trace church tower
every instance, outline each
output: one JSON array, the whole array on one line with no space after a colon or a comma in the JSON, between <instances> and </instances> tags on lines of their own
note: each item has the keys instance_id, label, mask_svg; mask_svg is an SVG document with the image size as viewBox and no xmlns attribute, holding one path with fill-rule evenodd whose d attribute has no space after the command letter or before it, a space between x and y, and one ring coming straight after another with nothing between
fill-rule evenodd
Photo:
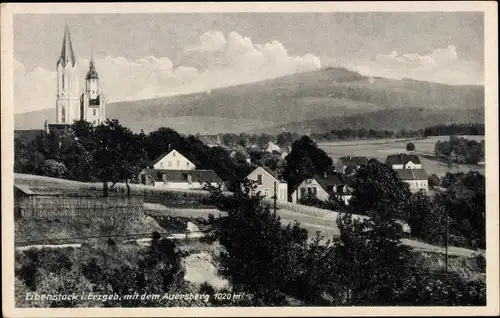
<instances>
[{"instance_id":1,"label":"church tower","mask_svg":"<svg viewBox=\"0 0 500 318\"><path fill-rule=\"evenodd\" d=\"M89 69L86 75L85 82L85 90L81 97L80 101L82 118L83 119L93 124L99 125L101 123L105 121L105 111L106 101L104 95L100 92L99 83L99 77L95 67L95 64L92 52L91 57L89 65Z\"/></svg>"},{"instance_id":2,"label":"church tower","mask_svg":"<svg viewBox=\"0 0 500 318\"><path fill-rule=\"evenodd\" d=\"M63 40L61 52L60 56L57 62L57 87L56 110L56 124L63 125L71 125L75 120L79 120L81 117L79 98L78 73L78 64L73 49L69 29L66 24Z\"/></svg>"}]
</instances>

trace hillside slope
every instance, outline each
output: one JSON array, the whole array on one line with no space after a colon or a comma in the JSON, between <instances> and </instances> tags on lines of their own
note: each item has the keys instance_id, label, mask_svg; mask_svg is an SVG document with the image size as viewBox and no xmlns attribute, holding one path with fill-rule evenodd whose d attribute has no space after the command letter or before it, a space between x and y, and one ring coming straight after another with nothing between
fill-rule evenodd
<instances>
[{"instance_id":1,"label":"hillside slope","mask_svg":"<svg viewBox=\"0 0 500 318\"><path fill-rule=\"evenodd\" d=\"M168 126L186 133L204 132L206 133L232 131L236 132L257 130L292 122L351 115L382 110L414 107L419 108L440 110L449 109L484 109L484 88L480 86L455 86L410 80L398 80L378 78L369 78L344 69L327 69L291 75L259 82L223 88L206 92L143 100L119 102L107 105L107 117L116 118L134 130L150 131L162 126ZM54 110L44 110L35 112L16 115L15 129L34 129L42 126L45 119L53 120Z\"/></svg>"},{"instance_id":2,"label":"hillside slope","mask_svg":"<svg viewBox=\"0 0 500 318\"><path fill-rule=\"evenodd\" d=\"M263 129L259 131L274 134L284 131L292 131L300 133L305 133L306 129L313 133L323 133L332 130L344 129L348 128L355 129L394 130L406 129L407 130L414 130L423 129L427 127L441 124L464 123L484 123L484 109L445 109L441 110L418 108L400 108L402 109L379 110L379 111L356 114L349 116L341 116L295 122L276 126Z\"/></svg>"}]
</instances>

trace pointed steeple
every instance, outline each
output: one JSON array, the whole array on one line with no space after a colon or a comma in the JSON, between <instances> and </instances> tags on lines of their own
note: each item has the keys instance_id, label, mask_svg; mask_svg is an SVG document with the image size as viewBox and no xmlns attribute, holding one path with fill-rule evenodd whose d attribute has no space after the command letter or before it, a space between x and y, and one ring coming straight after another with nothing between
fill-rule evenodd
<instances>
[{"instance_id":1,"label":"pointed steeple","mask_svg":"<svg viewBox=\"0 0 500 318\"><path fill-rule=\"evenodd\" d=\"M73 49L69 30L68 26L66 23L65 29L62 47L60 56L59 61L62 65L64 68L69 62L73 67L76 63L76 58Z\"/></svg>"},{"instance_id":2,"label":"pointed steeple","mask_svg":"<svg viewBox=\"0 0 500 318\"><path fill-rule=\"evenodd\" d=\"M95 68L95 64L93 55L93 51L91 47L91 58L89 64L89 71L88 71L86 76L86 80L93 79L99 79L98 75Z\"/></svg>"}]
</instances>

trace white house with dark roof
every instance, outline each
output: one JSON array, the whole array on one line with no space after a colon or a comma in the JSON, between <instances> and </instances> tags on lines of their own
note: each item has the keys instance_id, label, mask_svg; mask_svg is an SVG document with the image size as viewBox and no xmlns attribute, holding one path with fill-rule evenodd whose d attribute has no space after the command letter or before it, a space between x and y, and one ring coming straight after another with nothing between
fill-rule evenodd
<instances>
[{"instance_id":1,"label":"white house with dark roof","mask_svg":"<svg viewBox=\"0 0 500 318\"><path fill-rule=\"evenodd\" d=\"M292 203L297 203L299 200L311 197L324 201L330 200L330 197L335 196L343 201L347 206L352 196L352 191L346 184L345 180L337 173L329 173L324 175L314 175L313 177L305 179L295 187L291 195Z\"/></svg>"},{"instance_id":2,"label":"white house with dark roof","mask_svg":"<svg viewBox=\"0 0 500 318\"><path fill-rule=\"evenodd\" d=\"M288 184L279 178L273 171L266 167L259 166L255 169L246 177L248 180L252 180L256 182L256 188L254 194L260 192L260 196L261 195L267 198L273 198L275 189L276 189L277 200L283 201L287 201L288 195Z\"/></svg>"},{"instance_id":3,"label":"white house with dark roof","mask_svg":"<svg viewBox=\"0 0 500 318\"><path fill-rule=\"evenodd\" d=\"M174 149L161 155L147 167L140 172L139 177L140 183L147 185L152 185L156 187L163 187L175 189L202 189L208 183L213 186L221 186L223 182L219 176L212 170L196 169L195 163L193 163L178 151Z\"/></svg>"},{"instance_id":4,"label":"white house with dark roof","mask_svg":"<svg viewBox=\"0 0 500 318\"><path fill-rule=\"evenodd\" d=\"M421 169L423 168L420 160L418 156L417 155L409 154L397 154L395 155L389 155L386 159L385 164L386 164L392 167L392 169Z\"/></svg>"},{"instance_id":5,"label":"white house with dark roof","mask_svg":"<svg viewBox=\"0 0 500 318\"><path fill-rule=\"evenodd\" d=\"M408 184L411 192L417 192L421 190L428 191L428 175L424 169L394 169L400 179Z\"/></svg>"}]
</instances>

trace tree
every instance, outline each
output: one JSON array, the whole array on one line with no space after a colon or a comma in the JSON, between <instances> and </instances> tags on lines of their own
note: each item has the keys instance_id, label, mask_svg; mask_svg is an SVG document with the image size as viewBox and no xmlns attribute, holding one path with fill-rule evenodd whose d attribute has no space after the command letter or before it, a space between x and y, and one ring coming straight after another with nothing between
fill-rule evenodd
<instances>
[{"instance_id":1,"label":"tree","mask_svg":"<svg viewBox=\"0 0 500 318\"><path fill-rule=\"evenodd\" d=\"M409 187L405 182L401 181L395 171L388 166L375 159L370 159L368 164L359 168L352 178L351 187L353 190L353 197L350 202L349 207L356 213L371 216L381 213L387 213L404 221L408 218L407 204L411 194Z\"/></svg>"},{"instance_id":2,"label":"tree","mask_svg":"<svg viewBox=\"0 0 500 318\"><path fill-rule=\"evenodd\" d=\"M314 141L307 136L303 136L302 138L293 142L291 152L286 156L285 160L286 162L284 172L284 179L288 182L289 186L293 186L304 179L313 176L315 173L322 174L333 169L333 160L321 149L317 145Z\"/></svg>"},{"instance_id":3,"label":"tree","mask_svg":"<svg viewBox=\"0 0 500 318\"><path fill-rule=\"evenodd\" d=\"M428 183L431 188L435 188L439 187L441 182L440 177L435 174L431 174L428 179Z\"/></svg>"},{"instance_id":4,"label":"tree","mask_svg":"<svg viewBox=\"0 0 500 318\"><path fill-rule=\"evenodd\" d=\"M108 183L111 182L113 187L118 181L125 181L127 186L127 194L130 195L129 181L137 175L145 156L143 146L141 143L142 139L134 135L129 129L124 127L119 124L118 120L108 120L104 123L96 127L94 133L95 146L94 157L94 161L96 172L94 176L103 183L103 196L108 197Z\"/></svg>"},{"instance_id":5,"label":"tree","mask_svg":"<svg viewBox=\"0 0 500 318\"><path fill-rule=\"evenodd\" d=\"M283 304L284 294L302 272L298 270L301 252L305 248L307 241L307 232L296 224L283 227L280 218L271 212L269 206L264 204L259 196L251 196L250 193L253 186L250 182L243 182L240 191L236 191L234 195L229 197L224 196L219 190L213 189L209 200L220 209L228 213L226 217L211 219L211 223L215 226L214 239L218 239L225 249L221 256L221 274L231 279L234 292L246 292L254 294L257 299L265 304Z\"/></svg>"},{"instance_id":6,"label":"tree","mask_svg":"<svg viewBox=\"0 0 500 318\"><path fill-rule=\"evenodd\" d=\"M66 167L63 163L50 159L46 160L45 160L42 167L42 171L44 175L51 177L59 178L65 176L67 172L67 168Z\"/></svg>"},{"instance_id":7,"label":"tree","mask_svg":"<svg viewBox=\"0 0 500 318\"><path fill-rule=\"evenodd\" d=\"M411 143L411 142L406 145L406 150L412 152L410 151L415 151L415 147L414 143Z\"/></svg>"},{"instance_id":8,"label":"tree","mask_svg":"<svg viewBox=\"0 0 500 318\"><path fill-rule=\"evenodd\" d=\"M411 236L422 240L428 243L436 245L443 245L444 243L446 215L444 209L433 201L429 196L422 192L418 192L412 195L410 204L411 206L411 212L408 223L411 229Z\"/></svg>"}]
</instances>

